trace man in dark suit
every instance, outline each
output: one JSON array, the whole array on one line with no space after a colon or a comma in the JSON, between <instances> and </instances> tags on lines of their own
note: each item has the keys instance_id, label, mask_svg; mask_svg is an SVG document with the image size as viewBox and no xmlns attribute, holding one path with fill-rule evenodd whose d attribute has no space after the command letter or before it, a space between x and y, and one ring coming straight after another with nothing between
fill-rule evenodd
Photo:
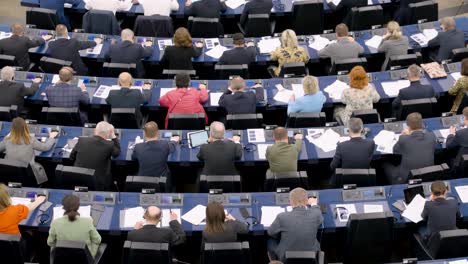
<instances>
[{"instance_id":1,"label":"man in dark suit","mask_svg":"<svg viewBox=\"0 0 468 264\"><path fill-rule=\"evenodd\" d=\"M256 103L264 100L264 91L263 87L259 84L254 85L255 92L245 92L246 85L244 79L238 76L232 79L229 86L227 91L220 97L219 102L219 106L224 108L228 114L249 114L256 113Z\"/></svg>"},{"instance_id":2,"label":"man in dark suit","mask_svg":"<svg viewBox=\"0 0 468 264\"><path fill-rule=\"evenodd\" d=\"M223 123L215 121L210 126L210 131L209 144L201 145L197 158L205 163L202 174L207 175L237 175L238 173L234 165L234 161L241 159L243 152L242 147L239 143L240 139L238 136L234 136L232 140L225 141L224 138L225 128Z\"/></svg>"},{"instance_id":3,"label":"man in dark suit","mask_svg":"<svg viewBox=\"0 0 468 264\"><path fill-rule=\"evenodd\" d=\"M149 206L146 211L143 217L145 221L143 222L139 222L134 226L135 230L129 232L127 236L127 240L134 242L159 243L167 243L173 246L181 244L185 242L186 236L183 230L182 226L178 221L178 216L175 212L170 212L170 217L169 228L159 228L158 226L162 219L162 213L161 209L155 206Z\"/></svg>"},{"instance_id":4,"label":"man in dark suit","mask_svg":"<svg viewBox=\"0 0 468 264\"><path fill-rule=\"evenodd\" d=\"M243 34L239 33L233 34L233 41L234 47L233 49L224 51L222 55L219 60L219 64L231 65L235 65L250 64L256 61L256 49L253 42L248 42L245 48L245 42Z\"/></svg>"},{"instance_id":5,"label":"man in dark suit","mask_svg":"<svg viewBox=\"0 0 468 264\"><path fill-rule=\"evenodd\" d=\"M407 77L410 82L410 86L406 88L400 90L398 95L392 103L393 116L397 118L400 114L401 108L401 100L410 100L428 98L436 97L434 90L431 85L425 85L421 84L420 80L422 76L422 71L420 67L413 63L407 70Z\"/></svg>"},{"instance_id":6,"label":"man in dark suit","mask_svg":"<svg viewBox=\"0 0 468 264\"><path fill-rule=\"evenodd\" d=\"M153 43L149 41L141 44L134 44L134 33L129 29L124 29L121 33L121 43L111 45L107 54L106 55L106 59L110 59L111 63L129 63L127 64L135 63L137 72L137 78L143 78L145 73L143 64L141 60L152 55L153 51L152 44Z\"/></svg>"},{"instance_id":7,"label":"man in dark suit","mask_svg":"<svg viewBox=\"0 0 468 264\"><path fill-rule=\"evenodd\" d=\"M457 131L456 127L452 126L450 128L450 133L446 140L446 149L456 151L456 155L454 160L453 160L451 168L453 173L457 176L463 177L462 176L463 171L462 156L468 153L468 128L462 128ZM468 127L468 107L463 108L464 127Z\"/></svg>"},{"instance_id":8,"label":"man in dark suit","mask_svg":"<svg viewBox=\"0 0 468 264\"><path fill-rule=\"evenodd\" d=\"M393 164L384 164L383 168L387 176L387 178L390 184L401 184L407 182L411 170L434 165L434 157L435 147L437 143L435 135L431 132L423 130L423 122L421 114L417 113L412 113L407 116L406 122L408 129L403 130L397 142L393 148L393 154L401 156L401 163L395 167Z\"/></svg>"},{"instance_id":9,"label":"man in dark suit","mask_svg":"<svg viewBox=\"0 0 468 264\"><path fill-rule=\"evenodd\" d=\"M435 47L439 46L439 48L436 57L435 55L435 60L439 62L446 60L451 58L451 53L453 49L461 48L465 48L465 43L464 32L461 30L456 30L456 25L455 20L451 17L445 17L440 20L441 26L443 32L441 32L434 38L428 42L428 47Z\"/></svg>"},{"instance_id":10,"label":"man in dark suit","mask_svg":"<svg viewBox=\"0 0 468 264\"><path fill-rule=\"evenodd\" d=\"M68 35L68 31L65 25L59 24L56 28L57 39L49 43L47 53L50 57L58 59L72 62L72 67L76 71L78 75L87 75L88 70L86 66L81 59L79 51L94 47L98 44L102 44L102 39L98 38L95 38L94 41L80 41L76 39L70 39Z\"/></svg>"},{"instance_id":11,"label":"man in dark suit","mask_svg":"<svg viewBox=\"0 0 468 264\"><path fill-rule=\"evenodd\" d=\"M111 157L115 158L119 156L121 151L119 141L114 132L114 127L110 124L104 121L102 121L97 124L93 137L80 137L77 142L70 155L70 160L74 160L74 166L79 167L87 168L95 170L96 182L98 190L110 190L112 185L111 162Z\"/></svg>"},{"instance_id":12,"label":"man in dark suit","mask_svg":"<svg viewBox=\"0 0 468 264\"><path fill-rule=\"evenodd\" d=\"M320 251L320 244L317 238L317 232L323 221L323 217L319 206L317 205L318 201L316 197L308 198L307 193L303 188L295 188L290 193L290 203L292 211L278 214L268 230L268 235L273 238L268 241L267 248L270 260L277 260L284 261L286 251Z\"/></svg>"},{"instance_id":13,"label":"man in dark suit","mask_svg":"<svg viewBox=\"0 0 468 264\"><path fill-rule=\"evenodd\" d=\"M16 66L22 67L23 70L28 71L30 64L30 60L28 50L31 48L43 45L46 41L52 38L52 35L47 35L33 39L29 39L28 37L24 36L24 26L16 23L11 26L12 35L11 37L0 40L0 54L8 55L16 57L14 62Z\"/></svg>"},{"instance_id":14,"label":"man in dark suit","mask_svg":"<svg viewBox=\"0 0 468 264\"><path fill-rule=\"evenodd\" d=\"M273 4L271 0L251 0L246 3L240 18L240 25L244 28L247 21L250 14L266 14L270 15Z\"/></svg>"},{"instance_id":15,"label":"man in dark suit","mask_svg":"<svg viewBox=\"0 0 468 264\"><path fill-rule=\"evenodd\" d=\"M227 9L227 7L224 0L200 0L196 2L192 3L192 0L187 0L185 6L185 15L188 16L207 18L219 18L221 12L225 12Z\"/></svg>"},{"instance_id":16,"label":"man in dark suit","mask_svg":"<svg viewBox=\"0 0 468 264\"><path fill-rule=\"evenodd\" d=\"M0 106L11 107L9 106L15 105L19 106L17 112L26 114L26 109L24 109L24 97L34 95L39 88L40 82L43 80L40 78L34 78L30 88L28 88L22 83L14 82L15 71L13 67L5 66L1 71L0 94L1 92L0 101Z\"/></svg>"},{"instance_id":17,"label":"man in dark suit","mask_svg":"<svg viewBox=\"0 0 468 264\"><path fill-rule=\"evenodd\" d=\"M335 5L331 0L327 0L327 3L331 10L337 14L336 16L340 18L343 18L342 23L349 25L347 26L351 26L352 19L351 10L354 6L355 7L367 6L367 0L341 0L339 4Z\"/></svg>"},{"instance_id":18,"label":"man in dark suit","mask_svg":"<svg viewBox=\"0 0 468 264\"><path fill-rule=\"evenodd\" d=\"M66 3L75 6L79 5L82 1L83 0L39 0L40 7L43 8L56 10L56 13L61 24L66 24L67 28L71 28L68 16L65 15L64 8L64 4Z\"/></svg>"},{"instance_id":19,"label":"man in dark suit","mask_svg":"<svg viewBox=\"0 0 468 264\"><path fill-rule=\"evenodd\" d=\"M119 75L118 84L121 88L117 90L110 91L106 101L113 108L134 108L136 112L136 117L139 124L140 124L142 119L142 115L140 110L140 106L145 103L149 101L151 97L151 85L147 84L143 84L141 93L138 89L131 89L133 82L132 76L128 72L124 72Z\"/></svg>"}]
</instances>

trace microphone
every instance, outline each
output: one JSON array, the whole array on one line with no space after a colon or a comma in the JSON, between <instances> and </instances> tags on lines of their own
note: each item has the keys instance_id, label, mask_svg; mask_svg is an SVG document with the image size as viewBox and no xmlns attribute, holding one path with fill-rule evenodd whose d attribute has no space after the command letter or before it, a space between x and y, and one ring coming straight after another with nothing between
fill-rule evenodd
<instances>
[{"instance_id":1,"label":"microphone","mask_svg":"<svg viewBox=\"0 0 468 264\"><path fill-rule=\"evenodd\" d=\"M172 258L172 262L174 263L189 264L191 263L181 261L175 258Z\"/></svg>"},{"instance_id":2,"label":"microphone","mask_svg":"<svg viewBox=\"0 0 468 264\"><path fill-rule=\"evenodd\" d=\"M118 194L118 204L121 204L122 203L120 190L118 186L117 181L115 181L113 182L115 187L116 187Z\"/></svg>"}]
</instances>

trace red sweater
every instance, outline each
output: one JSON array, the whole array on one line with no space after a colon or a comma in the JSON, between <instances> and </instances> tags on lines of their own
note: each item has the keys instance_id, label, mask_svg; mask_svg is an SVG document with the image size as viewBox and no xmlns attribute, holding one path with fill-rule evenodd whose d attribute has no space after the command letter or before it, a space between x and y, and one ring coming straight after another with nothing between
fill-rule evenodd
<instances>
[{"instance_id":1,"label":"red sweater","mask_svg":"<svg viewBox=\"0 0 468 264\"><path fill-rule=\"evenodd\" d=\"M168 107L168 111L165 122L165 126L167 129L168 121L168 117L170 113L189 114L201 113L205 113L206 118L205 122L208 123L208 118L202 105L202 103L206 102L209 98L207 89L200 89L200 90L193 88L179 88L169 92L159 99L159 104L164 107Z\"/></svg>"}]
</instances>

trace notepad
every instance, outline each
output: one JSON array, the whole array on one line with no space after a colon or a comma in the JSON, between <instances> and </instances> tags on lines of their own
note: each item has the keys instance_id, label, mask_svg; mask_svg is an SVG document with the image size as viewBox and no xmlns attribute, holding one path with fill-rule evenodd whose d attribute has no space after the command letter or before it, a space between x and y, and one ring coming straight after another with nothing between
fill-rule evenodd
<instances>
[{"instance_id":1,"label":"notepad","mask_svg":"<svg viewBox=\"0 0 468 264\"><path fill-rule=\"evenodd\" d=\"M31 203L31 199L29 198L13 197L11 197L12 205L17 205L21 204L23 205L27 205Z\"/></svg>"},{"instance_id":2,"label":"notepad","mask_svg":"<svg viewBox=\"0 0 468 264\"><path fill-rule=\"evenodd\" d=\"M199 204L192 209L186 213L181 217L182 219L194 225L200 225L204 220L206 216L205 212L207 207Z\"/></svg>"},{"instance_id":3,"label":"notepad","mask_svg":"<svg viewBox=\"0 0 468 264\"><path fill-rule=\"evenodd\" d=\"M383 39L383 37L378 35L374 35L372 38L366 41L365 40L365 44L369 47L376 49L378 48L381 43Z\"/></svg>"},{"instance_id":4,"label":"notepad","mask_svg":"<svg viewBox=\"0 0 468 264\"><path fill-rule=\"evenodd\" d=\"M278 102L287 103L288 103L292 95L294 95L294 92L292 90L284 89L282 90L278 90L278 91L274 97L273 99Z\"/></svg>"},{"instance_id":5,"label":"notepad","mask_svg":"<svg viewBox=\"0 0 468 264\"><path fill-rule=\"evenodd\" d=\"M468 185L463 185L465 186L456 186L455 189L462 203L468 203Z\"/></svg>"},{"instance_id":6,"label":"notepad","mask_svg":"<svg viewBox=\"0 0 468 264\"><path fill-rule=\"evenodd\" d=\"M224 93L217 92L219 93L213 92L215 93L210 93L210 102L211 106L219 106L219 102L220 98L223 94Z\"/></svg>"},{"instance_id":7,"label":"notepad","mask_svg":"<svg viewBox=\"0 0 468 264\"><path fill-rule=\"evenodd\" d=\"M319 35L314 35L313 38L314 41L313 42L309 44L309 47L318 51L319 51L326 47L330 42L330 40L326 38L322 37Z\"/></svg>"},{"instance_id":8,"label":"notepad","mask_svg":"<svg viewBox=\"0 0 468 264\"><path fill-rule=\"evenodd\" d=\"M91 218L91 206L89 205L87 206L80 206L78 211L80 215L80 217L85 218ZM62 207L61 205L53 208L53 220L63 217L65 212Z\"/></svg>"},{"instance_id":9,"label":"notepad","mask_svg":"<svg viewBox=\"0 0 468 264\"><path fill-rule=\"evenodd\" d=\"M259 159L265 160L266 158L266 150L268 146L272 146L274 144L257 144L257 148Z\"/></svg>"},{"instance_id":10,"label":"notepad","mask_svg":"<svg viewBox=\"0 0 468 264\"><path fill-rule=\"evenodd\" d=\"M262 206L261 209L262 215L261 220L261 224L265 227L269 227L273 223L279 213L285 212L285 209L281 207L277 206Z\"/></svg>"}]
</instances>

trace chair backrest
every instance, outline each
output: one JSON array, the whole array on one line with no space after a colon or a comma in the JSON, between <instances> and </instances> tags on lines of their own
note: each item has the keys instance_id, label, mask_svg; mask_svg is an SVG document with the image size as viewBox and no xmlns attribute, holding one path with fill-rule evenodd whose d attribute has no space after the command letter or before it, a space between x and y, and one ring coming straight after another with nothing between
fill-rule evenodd
<instances>
[{"instance_id":1,"label":"chair backrest","mask_svg":"<svg viewBox=\"0 0 468 264\"><path fill-rule=\"evenodd\" d=\"M58 164L55 170L55 187L59 189L69 189L73 190L77 186L81 186L88 187L89 190L96 190L96 181L95 170L86 168L69 166L65 166L61 164Z\"/></svg>"},{"instance_id":2,"label":"chair backrest","mask_svg":"<svg viewBox=\"0 0 468 264\"><path fill-rule=\"evenodd\" d=\"M43 29L55 30L55 26L59 24L59 20L55 10L48 9L42 8L32 8L26 11L26 24L29 24L34 25L38 28Z\"/></svg>"},{"instance_id":3,"label":"chair backrest","mask_svg":"<svg viewBox=\"0 0 468 264\"><path fill-rule=\"evenodd\" d=\"M15 57L10 55L0 54L0 69L6 66L10 66L12 67L16 66Z\"/></svg>"},{"instance_id":4,"label":"chair backrest","mask_svg":"<svg viewBox=\"0 0 468 264\"><path fill-rule=\"evenodd\" d=\"M309 251L286 251L285 254L285 259L284 263L287 264L319 264L323 263L324 256L324 252L320 251L321 252Z\"/></svg>"},{"instance_id":5,"label":"chair backrest","mask_svg":"<svg viewBox=\"0 0 468 264\"><path fill-rule=\"evenodd\" d=\"M457 49L453 49L452 52L451 61L454 62L459 62L466 58L468 58L468 48L459 48Z\"/></svg>"},{"instance_id":6,"label":"chair backrest","mask_svg":"<svg viewBox=\"0 0 468 264\"><path fill-rule=\"evenodd\" d=\"M119 128L127 128L131 129L136 128L140 128L141 124L140 126L137 116L135 108L111 108L110 122L114 127Z\"/></svg>"},{"instance_id":7,"label":"chair backrest","mask_svg":"<svg viewBox=\"0 0 468 264\"><path fill-rule=\"evenodd\" d=\"M68 108L60 107L42 107L42 117L43 123L51 125L74 126L82 126L82 123L80 115L79 108L77 107Z\"/></svg>"},{"instance_id":8,"label":"chair backrest","mask_svg":"<svg viewBox=\"0 0 468 264\"><path fill-rule=\"evenodd\" d=\"M205 128L205 114L203 113L189 114L177 114L171 113L168 117L168 125L167 129L181 129L196 130L200 130Z\"/></svg>"},{"instance_id":9,"label":"chair backrest","mask_svg":"<svg viewBox=\"0 0 468 264\"><path fill-rule=\"evenodd\" d=\"M219 78L220 79L228 79L232 76L240 76L244 78L244 79L248 78L249 74L248 70L248 66L247 64L237 65L226 65L216 64L215 66L215 70L216 74Z\"/></svg>"},{"instance_id":10,"label":"chair backrest","mask_svg":"<svg viewBox=\"0 0 468 264\"><path fill-rule=\"evenodd\" d=\"M18 109L17 105L13 105L10 107L0 107L0 121L10 121L17 116L17 109Z\"/></svg>"},{"instance_id":11,"label":"chair backrest","mask_svg":"<svg viewBox=\"0 0 468 264\"><path fill-rule=\"evenodd\" d=\"M450 169L446 163L444 163L440 165L435 165L417 169L414 169L410 171L410 177L416 179L422 179L423 182L430 182L438 180L441 180L447 176Z\"/></svg>"},{"instance_id":12,"label":"chair backrest","mask_svg":"<svg viewBox=\"0 0 468 264\"><path fill-rule=\"evenodd\" d=\"M219 18L211 18L193 17L189 17L189 29L192 37L197 38L216 38L223 35L224 31L223 27L221 23L219 23Z\"/></svg>"},{"instance_id":13,"label":"chair backrest","mask_svg":"<svg viewBox=\"0 0 468 264\"><path fill-rule=\"evenodd\" d=\"M141 264L171 264L172 260L170 252L170 248L168 243L153 243L137 242L125 241L123 251L123 263L126 264L138 263Z\"/></svg>"},{"instance_id":14,"label":"chair backrest","mask_svg":"<svg viewBox=\"0 0 468 264\"><path fill-rule=\"evenodd\" d=\"M2 262L12 264L22 264L24 263L24 259L23 254L21 248L21 235L0 234L0 253L2 257Z\"/></svg>"},{"instance_id":15,"label":"chair backrest","mask_svg":"<svg viewBox=\"0 0 468 264\"><path fill-rule=\"evenodd\" d=\"M468 230L464 229L458 229L456 230L440 231L439 234L434 235L434 237L430 240L428 245L428 249L431 255L434 259L451 258L455 258L462 257L466 256L466 249L468 245Z\"/></svg>"},{"instance_id":16,"label":"chair backrest","mask_svg":"<svg viewBox=\"0 0 468 264\"><path fill-rule=\"evenodd\" d=\"M269 14L249 14L248 17L244 30L246 38L247 37L256 37L271 36L272 34L272 30L270 21Z\"/></svg>"},{"instance_id":17,"label":"chair backrest","mask_svg":"<svg viewBox=\"0 0 468 264\"><path fill-rule=\"evenodd\" d=\"M89 264L94 263L93 257L92 257L86 244L84 241L59 240L58 240L55 248L52 252L51 257L54 264Z\"/></svg>"},{"instance_id":18,"label":"chair backrest","mask_svg":"<svg viewBox=\"0 0 468 264\"><path fill-rule=\"evenodd\" d=\"M222 189L225 193L234 192L241 192L241 179L239 175L200 175L200 192L207 193L211 189Z\"/></svg>"},{"instance_id":19,"label":"chair backrest","mask_svg":"<svg viewBox=\"0 0 468 264\"><path fill-rule=\"evenodd\" d=\"M317 127L324 127L326 124L326 116L325 112L315 113L304 113L300 112L302 113L291 113L289 114L287 123L287 127L296 128Z\"/></svg>"},{"instance_id":20,"label":"chair backrest","mask_svg":"<svg viewBox=\"0 0 468 264\"><path fill-rule=\"evenodd\" d=\"M417 112L421 114L423 118L437 117L440 116L440 112L438 111L437 98L421 98L423 99L405 100L401 100L401 111L397 118L400 120L406 120L406 117L411 113Z\"/></svg>"},{"instance_id":21,"label":"chair backrest","mask_svg":"<svg viewBox=\"0 0 468 264\"><path fill-rule=\"evenodd\" d=\"M181 70L167 69L163 69L163 73L164 77L169 79L173 78L178 74L186 74L191 76L195 76L196 75L196 71L194 70Z\"/></svg>"},{"instance_id":22,"label":"chair backrest","mask_svg":"<svg viewBox=\"0 0 468 264\"><path fill-rule=\"evenodd\" d=\"M365 58L349 58L351 59L335 60L333 64L330 72L332 75L341 74L346 74L350 72L355 66L361 66L365 68L367 67L367 59Z\"/></svg>"},{"instance_id":23,"label":"chair backrest","mask_svg":"<svg viewBox=\"0 0 468 264\"><path fill-rule=\"evenodd\" d=\"M308 190L308 184L307 173L304 171L279 172L272 172L267 169L265 182L264 191L276 191L277 188L287 187L291 190L298 187L301 187Z\"/></svg>"},{"instance_id":24,"label":"chair backrest","mask_svg":"<svg viewBox=\"0 0 468 264\"><path fill-rule=\"evenodd\" d=\"M359 118L363 121L364 124L378 123L380 122L380 118L379 114L376 109L367 109L363 110L356 110L352 112L352 117Z\"/></svg>"},{"instance_id":25,"label":"chair backrest","mask_svg":"<svg viewBox=\"0 0 468 264\"><path fill-rule=\"evenodd\" d=\"M156 192L164 192L166 188L165 188L167 180L167 178L162 176L157 177L151 176L127 176L126 178L125 187L125 191L128 192L141 192L142 189L155 189Z\"/></svg>"},{"instance_id":26,"label":"chair backrest","mask_svg":"<svg viewBox=\"0 0 468 264\"><path fill-rule=\"evenodd\" d=\"M405 55L398 55L390 56L388 61L387 70L392 70L408 68L409 66L413 64L417 64L418 60L418 58L416 54L407 54Z\"/></svg>"},{"instance_id":27,"label":"chair backrest","mask_svg":"<svg viewBox=\"0 0 468 264\"><path fill-rule=\"evenodd\" d=\"M457 114L462 114L464 108L468 106L468 92L465 92L464 96L463 97L459 107L457 111Z\"/></svg>"},{"instance_id":28,"label":"chair backrest","mask_svg":"<svg viewBox=\"0 0 468 264\"><path fill-rule=\"evenodd\" d=\"M83 26L84 32L89 33L100 34L113 35L117 35L120 33L120 29L119 24L114 13L115 12L104 10L89 10L83 17Z\"/></svg>"},{"instance_id":29,"label":"chair backrest","mask_svg":"<svg viewBox=\"0 0 468 264\"><path fill-rule=\"evenodd\" d=\"M376 173L375 169L346 169L338 168L335 170L336 188L340 188L347 184L355 184L359 187L376 186Z\"/></svg>"},{"instance_id":30,"label":"chair backrest","mask_svg":"<svg viewBox=\"0 0 468 264\"><path fill-rule=\"evenodd\" d=\"M295 63L287 63L282 65L281 70L279 76L282 77L286 78L299 77L308 75L308 71L305 65L305 63L301 62L297 62Z\"/></svg>"},{"instance_id":31,"label":"chair backrest","mask_svg":"<svg viewBox=\"0 0 468 264\"><path fill-rule=\"evenodd\" d=\"M378 5L373 6L357 7L353 7L351 10L351 23L350 30L354 31L358 30L362 30L369 29L373 26L378 25L383 25L385 21L384 18L382 6Z\"/></svg>"},{"instance_id":32,"label":"chair backrest","mask_svg":"<svg viewBox=\"0 0 468 264\"><path fill-rule=\"evenodd\" d=\"M243 129L258 128L262 127L263 121L263 115L261 114L228 114L226 117L227 123L226 127L229 129Z\"/></svg>"},{"instance_id":33,"label":"chair backrest","mask_svg":"<svg viewBox=\"0 0 468 264\"><path fill-rule=\"evenodd\" d=\"M43 56L40 60L40 67L43 72L47 73L58 74L61 68L65 66L71 67L72 63L73 62L52 58Z\"/></svg>"},{"instance_id":34,"label":"chair backrest","mask_svg":"<svg viewBox=\"0 0 468 264\"><path fill-rule=\"evenodd\" d=\"M304 1L295 1L293 4L292 13L292 25L297 35L301 35L320 34L324 31L324 20L323 1L319 0L306 0Z\"/></svg>"},{"instance_id":35,"label":"chair backrest","mask_svg":"<svg viewBox=\"0 0 468 264\"><path fill-rule=\"evenodd\" d=\"M173 28L172 21L171 17L157 15L149 16L145 16L141 15L136 18L134 29L135 35L139 36L154 37L172 37L173 33Z\"/></svg>"},{"instance_id":36,"label":"chair backrest","mask_svg":"<svg viewBox=\"0 0 468 264\"><path fill-rule=\"evenodd\" d=\"M248 242L232 242L228 243L205 243L202 254L202 259L201 263L204 264L222 263L225 264L246 264L250 263L250 251Z\"/></svg>"},{"instance_id":37,"label":"chair backrest","mask_svg":"<svg viewBox=\"0 0 468 264\"><path fill-rule=\"evenodd\" d=\"M29 164L19 161L14 160L0 159L0 183L8 184L8 182L20 182L24 186L35 187L37 186L37 182L35 178L34 174Z\"/></svg>"},{"instance_id":38,"label":"chair backrest","mask_svg":"<svg viewBox=\"0 0 468 264\"><path fill-rule=\"evenodd\" d=\"M438 5L437 1L433 0L428 0L430 1L426 1L415 3L410 3L409 5L411 12L411 24L417 24L419 20L432 21L437 21L438 19Z\"/></svg>"},{"instance_id":39,"label":"chair backrest","mask_svg":"<svg viewBox=\"0 0 468 264\"><path fill-rule=\"evenodd\" d=\"M135 76L136 72L136 64L134 63L129 64L127 63L113 63L105 62L103 65L103 76L108 77L117 77L123 72L128 72L133 76Z\"/></svg>"}]
</instances>

